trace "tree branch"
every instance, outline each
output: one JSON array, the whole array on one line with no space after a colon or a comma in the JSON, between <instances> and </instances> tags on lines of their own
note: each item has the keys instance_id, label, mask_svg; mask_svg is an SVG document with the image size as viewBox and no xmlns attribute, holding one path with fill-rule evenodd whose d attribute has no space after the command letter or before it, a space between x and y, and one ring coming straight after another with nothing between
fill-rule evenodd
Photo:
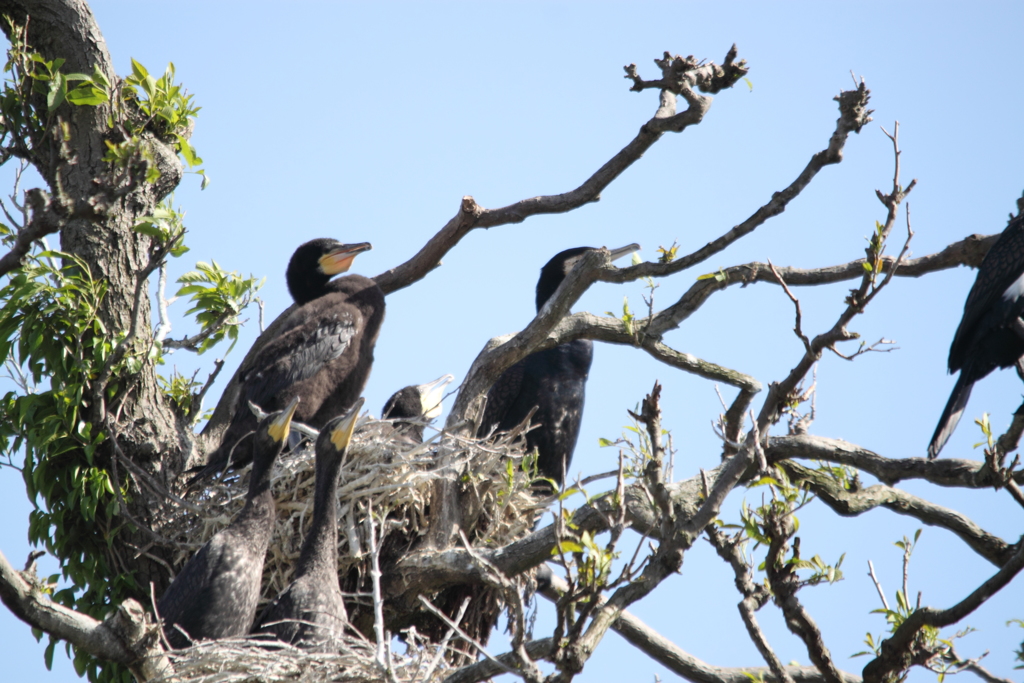
<instances>
[{"instance_id":1,"label":"tree branch","mask_svg":"<svg viewBox=\"0 0 1024 683\"><path fill-rule=\"evenodd\" d=\"M826 148L814 155L795 180L782 191L774 193L771 199L747 219L721 236L692 253L667 263L647 262L623 269L614 276L618 279L602 280L610 282L625 282L647 277L664 277L687 269L706 260L756 229L770 218L782 214L789 202L798 196L823 167L842 162L844 144L851 132L859 132L864 125L871 121L871 110L865 109L871 95L862 82L856 90L842 92L834 99L839 102L840 118ZM656 330L659 335L664 330Z\"/></svg>"},{"instance_id":2,"label":"tree branch","mask_svg":"<svg viewBox=\"0 0 1024 683\"><path fill-rule=\"evenodd\" d=\"M478 205L472 197L464 196L458 213L410 260L374 277L383 292L388 294L413 284L439 265L442 258L472 230L522 222L530 216L566 212L598 200L603 189L643 155L666 132L681 132L691 125L699 125L710 106L712 99L691 93L690 87L716 92L731 86L747 73L745 61L735 62L735 45L721 68L712 62L699 66L691 65L679 73L680 93L688 94L688 108L677 115L674 93L663 91L659 108L655 116L644 125L632 141L577 188L563 194L534 197L497 209L486 209Z\"/></svg>"},{"instance_id":3,"label":"tree branch","mask_svg":"<svg viewBox=\"0 0 1024 683\"><path fill-rule=\"evenodd\" d=\"M762 680L780 683L769 668L761 667L717 667L701 660L686 652L660 634L630 612L624 610L612 625L613 629L630 643L677 675L696 683L748 683L752 680ZM786 666L785 671L794 683L823 683L822 674L812 667ZM555 603L568 588L562 579L555 576L550 587L542 591L542 596ZM843 673L844 683L859 683L860 678L852 674ZM540 658L546 655L538 654ZM602 598L598 601L603 604Z\"/></svg>"},{"instance_id":4,"label":"tree branch","mask_svg":"<svg viewBox=\"0 0 1024 683\"><path fill-rule=\"evenodd\" d=\"M32 210L32 217L28 225L19 230L14 245L9 252L0 259L0 277L22 265L34 242L41 239L47 235L59 232L67 222L70 212L65 203L59 200L53 201L46 192L40 189L26 191L26 201Z\"/></svg>"},{"instance_id":5,"label":"tree branch","mask_svg":"<svg viewBox=\"0 0 1024 683\"><path fill-rule=\"evenodd\" d=\"M11 566L4 555L0 552L0 599L22 621L55 637L68 641L77 648L102 659L129 666L140 681L173 674L172 666L159 645L156 627L148 620L146 612L139 603L131 599L127 600L106 620L102 622L58 604L47 598L38 585L33 585Z\"/></svg>"},{"instance_id":6,"label":"tree branch","mask_svg":"<svg viewBox=\"0 0 1024 683\"><path fill-rule=\"evenodd\" d=\"M884 507L898 513L916 518L926 524L947 529L958 536L973 550L996 566L1004 566L1019 550L1024 544L1010 545L1001 539L987 532L961 513L938 505L898 489L879 484L862 489L847 490L836 480L826 473L812 470L791 462L781 462L780 465L794 481L805 482L821 501L842 516L856 516L877 507Z\"/></svg>"},{"instance_id":7,"label":"tree branch","mask_svg":"<svg viewBox=\"0 0 1024 683\"><path fill-rule=\"evenodd\" d=\"M982 462L958 459L946 459L930 461L926 458L887 458L849 442L812 435L792 435L770 438L766 451L769 461L773 463L792 458L827 461L853 467L868 473L890 486L904 480L921 479L944 487L987 488L995 486L998 482L991 469ZM1018 471L1013 474L1013 480L1019 484L1024 484L1024 472Z\"/></svg>"},{"instance_id":8,"label":"tree branch","mask_svg":"<svg viewBox=\"0 0 1024 683\"><path fill-rule=\"evenodd\" d=\"M896 630L892 636L882 642L880 648L881 654L866 665L863 672L865 683L881 683L889 679L890 674L906 669L915 655L915 640L919 631L926 626L938 628L954 624L978 608L989 598L1010 582L1024 567L1024 543L1021 543L1012 557L1000 570L956 605L944 610L927 607L915 610Z\"/></svg>"}]
</instances>

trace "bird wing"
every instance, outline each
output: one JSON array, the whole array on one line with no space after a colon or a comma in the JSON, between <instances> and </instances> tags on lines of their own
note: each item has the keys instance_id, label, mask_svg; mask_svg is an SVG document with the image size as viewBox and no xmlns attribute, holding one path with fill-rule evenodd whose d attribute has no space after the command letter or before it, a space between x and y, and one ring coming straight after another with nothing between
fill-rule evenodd
<instances>
[{"instance_id":1,"label":"bird wing","mask_svg":"<svg viewBox=\"0 0 1024 683\"><path fill-rule=\"evenodd\" d=\"M996 305L1004 294L1024 273L1024 213L1012 220L999 238L986 255L979 269L977 277L969 293L964 306L964 314L951 345L949 359L949 370L954 372L962 368L969 353L976 332L975 328L986 314ZM1020 314L1019 307L1007 307L1007 317Z\"/></svg>"},{"instance_id":2,"label":"bird wing","mask_svg":"<svg viewBox=\"0 0 1024 683\"><path fill-rule=\"evenodd\" d=\"M191 606L197 604L199 597L205 586L210 566L210 544L206 543L182 569L159 602L158 607L160 617L164 620L167 631L171 631L171 624L178 622Z\"/></svg>"},{"instance_id":3,"label":"bird wing","mask_svg":"<svg viewBox=\"0 0 1024 683\"><path fill-rule=\"evenodd\" d=\"M349 347L363 325L362 317L354 307L346 307L318 318L308 319L283 333L264 348L253 368L244 378L246 399L265 409L270 402L290 399L289 388L316 375L329 363L343 355ZM317 406L302 405L303 412L311 415L316 412Z\"/></svg>"},{"instance_id":4,"label":"bird wing","mask_svg":"<svg viewBox=\"0 0 1024 683\"><path fill-rule=\"evenodd\" d=\"M488 399L478 436L485 436L496 428L509 429L517 424L507 424L510 413L522 391L526 369L525 358L506 370L494 383L488 393Z\"/></svg>"}]
</instances>

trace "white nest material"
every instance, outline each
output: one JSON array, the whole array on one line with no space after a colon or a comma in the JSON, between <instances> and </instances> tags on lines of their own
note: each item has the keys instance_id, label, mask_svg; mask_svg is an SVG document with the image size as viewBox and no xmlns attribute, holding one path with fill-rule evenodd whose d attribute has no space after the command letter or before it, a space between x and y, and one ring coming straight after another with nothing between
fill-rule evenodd
<instances>
[{"instance_id":1,"label":"white nest material","mask_svg":"<svg viewBox=\"0 0 1024 683\"><path fill-rule=\"evenodd\" d=\"M345 645L337 654L309 653L289 645L252 638L225 639L200 643L190 648L167 653L175 672L164 678L153 679L152 683L250 683L257 680L263 683L321 683L327 681L366 683L389 680L398 683L424 683L442 680L453 669L441 654L442 647L428 643L414 633L408 634L406 654L385 652L383 658L374 644L355 638L347 638Z\"/></svg>"},{"instance_id":2,"label":"white nest material","mask_svg":"<svg viewBox=\"0 0 1024 683\"><path fill-rule=\"evenodd\" d=\"M475 546L498 547L529 534L538 510L544 505L529 488L536 474L530 467L533 458L523 456L519 429L494 441L460 438L438 433L419 446L409 449L409 444L393 437L393 423L363 416L357 428L340 472L338 496L339 541L338 552L340 575L369 557L366 511L372 508L378 534L402 533L410 540L425 532L429 524L427 513L435 482L441 475L459 482L465 508L477 524L466 531ZM277 506L277 521L266 559L262 592L263 600L272 599L290 583L291 572L312 519L315 453L309 444L294 452L279 457L272 476L272 487ZM180 544L174 567L180 568L192 553L234 518L243 505L248 488L250 467L219 481L212 481L191 501L206 512L205 517L186 510L156 531Z\"/></svg>"}]
</instances>

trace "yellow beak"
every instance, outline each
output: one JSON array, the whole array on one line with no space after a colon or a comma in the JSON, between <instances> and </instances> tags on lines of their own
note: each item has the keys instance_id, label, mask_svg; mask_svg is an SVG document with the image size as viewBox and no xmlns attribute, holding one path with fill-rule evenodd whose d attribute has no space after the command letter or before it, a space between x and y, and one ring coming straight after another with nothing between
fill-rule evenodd
<instances>
[{"instance_id":1,"label":"yellow beak","mask_svg":"<svg viewBox=\"0 0 1024 683\"><path fill-rule=\"evenodd\" d=\"M301 398L296 396L282 412L279 416L275 418L268 429L268 433L275 442L279 443L287 439L290 432L290 427L293 416Z\"/></svg>"},{"instance_id":2,"label":"yellow beak","mask_svg":"<svg viewBox=\"0 0 1024 683\"><path fill-rule=\"evenodd\" d=\"M346 415L342 418L333 426L330 437L331 442L337 451L341 452L345 450L349 444L361 409L364 403L364 398L359 398Z\"/></svg>"},{"instance_id":3,"label":"yellow beak","mask_svg":"<svg viewBox=\"0 0 1024 683\"><path fill-rule=\"evenodd\" d=\"M321 271L327 275L334 275L348 271L355 257L360 253L372 249L371 243L359 243L357 244L346 244L320 257L318 261Z\"/></svg>"}]
</instances>

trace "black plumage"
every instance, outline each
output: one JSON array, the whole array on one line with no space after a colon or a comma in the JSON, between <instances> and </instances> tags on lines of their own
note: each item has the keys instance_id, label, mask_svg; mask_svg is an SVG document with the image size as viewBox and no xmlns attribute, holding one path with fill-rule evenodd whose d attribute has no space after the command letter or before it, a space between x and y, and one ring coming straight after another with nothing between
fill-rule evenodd
<instances>
[{"instance_id":1,"label":"black plumage","mask_svg":"<svg viewBox=\"0 0 1024 683\"><path fill-rule=\"evenodd\" d=\"M274 525L275 506L270 487L272 466L287 439L298 399L294 399L284 410L270 414L258 423L252 443L253 466L245 505L237 517L199 550L180 571L157 605L168 642L175 648L187 647L193 641L225 638L248 634L253 622L259 595L265 556Z\"/></svg>"},{"instance_id":2,"label":"black plumage","mask_svg":"<svg viewBox=\"0 0 1024 683\"><path fill-rule=\"evenodd\" d=\"M448 374L426 384L405 386L389 398L382 409L382 419L392 419L395 427L394 438L400 438L411 446L420 445L423 441L424 425L438 417L442 410L442 401L446 386L454 379L452 375Z\"/></svg>"},{"instance_id":3,"label":"black plumage","mask_svg":"<svg viewBox=\"0 0 1024 683\"><path fill-rule=\"evenodd\" d=\"M237 467L248 461L243 439L255 427L255 419L248 407L249 401L268 412L288 403L295 396L303 397L294 419L319 429L330 419L347 411L362 392L372 368L374 348L385 311L384 295L373 280L354 274L331 280L333 276L348 269L356 255L371 248L368 243L344 244L331 239L317 239L301 245L292 256L286 274L288 287L298 307L288 316L279 334L266 344L240 373L241 386L235 413L218 448L209 454L206 465L192 481L215 473L229 466Z\"/></svg>"},{"instance_id":4,"label":"black plumage","mask_svg":"<svg viewBox=\"0 0 1024 683\"><path fill-rule=\"evenodd\" d=\"M928 448L929 458L936 458L955 429L968 401L974 383L988 375L996 368L1017 367L1018 372L1024 380L1024 322L1020 319L1024 310L1024 212L1013 219L986 255L965 303L963 316L952 343L948 363L949 371L960 373Z\"/></svg>"},{"instance_id":5,"label":"black plumage","mask_svg":"<svg viewBox=\"0 0 1024 683\"><path fill-rule=\"evenodd\" d=\"M312 525L303 544L291 584L262 614L253 632L272 633L281 641L317 652L338 652L348 619L339 585L337 546L337 492L339 472L364 400L359 398L347 414L331 421L322 429L316 443L314 507Z\"/></svg>"},{"instance_id":6,"label":"black plumage","mask_svg":"<svg viewBox=\"0 0 1024 683\"><path fill-rule=\"evenodd\" d=\"M593 343L588 340L578 340L531 354L504 372L490 389L479 436L485 436L494 430L507 431L522 423L536 406L531 424L539 425L526 434L527 450L538 449L537 465L540 476L550 479L560 486L568 470L579 433L585 397L585 387L593 357ZM591 247L581 247L559 252L542 268L536 289L536 306L539 311L580 259ZM610 251L613 260L639 249L637 244Z\"/></svg>"}]
</instances>

